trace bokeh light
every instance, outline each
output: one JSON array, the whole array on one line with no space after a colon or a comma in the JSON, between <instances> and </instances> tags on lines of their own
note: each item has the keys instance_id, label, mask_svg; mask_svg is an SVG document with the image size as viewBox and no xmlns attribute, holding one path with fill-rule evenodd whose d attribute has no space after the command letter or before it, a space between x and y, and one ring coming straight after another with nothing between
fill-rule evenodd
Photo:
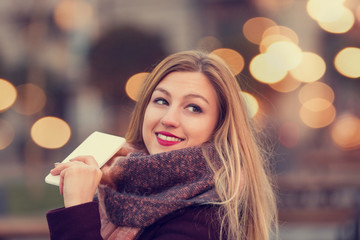
<instances>
[{"instance_id":1,"label":"bokeh light","mask_svg":"<svg viewBox=\"0 0 360 240\"><path fill-rule=\"evenodd\" d=\"M304 104L310 100L313 99L321 98L326 100L331 103L333 103L335 96L333 89L328 85L322 82L315 82L313 83L309 83L303 86L300 90L298 96L300 103Z\"/></svg>"},{"instance_id":2,"label":"bokeh light","mask_svg":"<svg viewBox=\"0 0 360 240\"><path fill-rule=\"evenodd\" d=\"M201 38L198 42L197 47L198 45L198 49L204 50L210 52L214 50L222 47L222 44L220 40L213 36L208 36Z\"/></svg>"},{"instance_id":3,"label":"bokeh light","mask_svg":"<svg viewBox=\"0 0 360 240\"><path fill-rule=\"evenodd\" d=\"M345 11L345 8L343 4L344 0L309 0L306 7L308 13L314 20L324 22L332 22L336 21L342 16L344 11Z\"/></svg>"},{"instance_id":4,"label":"bokeh light","mask_svg":"<svg viewBox=\"0 0 360 240\"><path fill-rule=\"evenodd\" d=\"M262 53L266 52L269 46L276 42L287 41L289 41L297 45L299 41L298 37L296 33L296 32L289 28L284 26L273 26L264 31L264 32L262 36L262 39L259 45L259 51Z\"/></svg>"},{"instance_id":5,"label":"bokeh light","mask_svg":"<svg viewBox=\"0 0 360 240\"><path fill-rule=\"evenodd\" d=\"M66 30L73 30L81 28L91 24L93 16L93 9L91 5L87 1L79 0L61 0L58 4L54 12L54 18L55 22L61 29Z\"/></svg>"},{"instance_id":6,"label":"bokeh light","mask_svg":"<svg viewBox=\"0 0 360 240\"><path fill-rule=\"evenodd\" d=\"M71 130L68 124L63 120L56 117L48 116L42 118L38 120L32 125L31 130L31 137L36 144L44 148L50 149L54 149L59 148L63 146L67 143L70 138L71 134Z\"/></svg>"},{"instance_id":7,"label":"bokeh light","mask_svg":"<svg viewBox=\"0 0 360 240\"><path fill-rule=\"evenodd\" d=\"M251 61L249 67L250 72L253 77L257 80L263 83L273 83L277 82L281 80L287 75L287 71L276 68L269 62L269 58L266 57L266 54L259 54L254 57Z\"/></svg>"},{"instance_id":8,"label":"bokeh light","mask_svg":"<svg viewBox=\"0 0 360 240\"><path fill-rule=\"evenodd\" d=\"M303 104L301 108L300 109L299 114L301 119L304 124L311 128L322 128L327 126L331 124L334 120L336 116L336 110L335 108L331 103L330 106L325 109L318 111L314 111L306 107L309 105Z\"/></svg>"},{"instance_id":9,"label":"bokeh light","mask_svg":"<svg viewBox=\"0 0 360 240\"><path fill-rule=\"evenodd\" d=\"M310 52L303 52L302 60L296 68L290 70L290 74L298 80L302 82L313 82L319 80L325 73L326 69L326 65L324 60L318 55L314 53Z\"/></svg>"},{"instance_id":10,"label":"bokeh light","mask_svg":"<svg viewBox=\"0 0 360 240\"><path fill-rule=\"evenodd\" d=\"M336 145L345 150L351 150L355 149L360 148L360 119L352 114L346 113L339 117L333 125L331 129L331 135L332 139L336 144Z\"/></svg>"},{"instance_id":11,"label":"bokeh light","mask_svg":"<svg viewBox=\"0 0 360 240\"><path fill-rule=\"evenodd\" d=\"M243 26L243 33L246 39L251 42L258 45L261 42L263 33L270 27L278 25L274 22L274 21L268 18L262 17L255 17L246 21L244 25Z\"/></svg>"},{"instance_id":12,"label":"bokeh light","mask_svg":"<svg viewBox=\"0 0 360 240\"><path fill-rule=\"evenodd\" d=\"M237 75L243 70L245 63L244 59L242 55L236 51L232 49L225 48L221 48L213 51L211 53L216 55L223 59L228 65L232 71L234 75Z\"/></svg>"},{"instance_id":13,"label":"bokeh light","mask_svg":"<svg viewBox=\"0 0 360 240\"><path fill-rule=\"evenodd\" d=\"M352 12L352 11L345 7L340 18L339 18L334 21L329 22L325 21L318 21L319 26L324 30L331 33L340 34L348 32L353 26L355 22L355 18L353 13Z\"/></svg>"},{"instance_id":14,"label":"bokeh light","mask_svg":"<svg viewBox=\"0 0 360 240\"><path fill-rule=\"evenodd\" d=\"M279 92L286 93L291 92L295 90L299 87L301 83L289 74L287 76L278 82L268 84L271 88Z\"/></svg>"},{"instance_id":15,"label":"bokeh light","mask_svg":"<svg viewBox=\"0 0 360 240\"><path fill-rule=\"evenodd\" d=\"M38 86L34 84L23 84L18 86L17 88L18 96L16 101L13 107L16 112L26 115L31 115L36 113L42 110L44 107L46 103L46 95L43 89L42 89Z\"/></svg>"},{"instance_id":16,"label":"bokeh light","mask_svg":"<svg viewBox=\"0 0 360 240\"><path fill-rule=\"evenodd\" d=\"M299 39L297 34L295 31L288 27L284 26L273 26L265 30L262 36L262 38L266 38L267 37L276 35L283 36L290 40L291 41L295 44L297 44L299 43Z\"/></svg>"},{"instance_id":17,"label":"bokeh light","mask_svg":"<svg viewBox=\"0 0 360 240\"><path fill-rule=\"evenodd\" d=\"M247 92L242 91L241 94L243 97L247 107L248 113L250 118L252 118L256 115L259 110L259 104L256 98L251 94Z\"/></svg>"},{"instance_id":18,"label":"bokeh light","mask_svg":"<svg viewBox=\"0 0 360 240\"><path fill-rule=\"evenodd\" d=\"M268 60L270 64L277 68L281 70L287 71L293 69L298 66L302 59L302 52L300 48L295 44L293 42L285 41L279 41L281 42L276 42L269 46L266 52L266 57L270 60Z\"/></svg>"},{"instance_id":19,"label":"bokeh light","mask_svg":"<svg viewBox=\"0 0 360 240\"><path fill-rule=\"evenodd\" d=\"M335 68L336 68L338 72L347 77L352 78L356 78L360 77L360 48L353 47L349 47L341 50L336 56L334 62Z\"/></svg>"},{"instance_id":20,"label":"bokeh light","mask_svg":"<svg viewBox=\"0 0 360 240\"><path fill-rule=\"evenodd\" d=\"M294 148L298 144L300 136L300 132L299 127L295 122L287 122L283 124L282 124L279 129L278 132L278 139L280 143L284 146L288 148Z\"/></svg>"},{"instance_id":21,"label":"bokeh light","mask_svg":"<svg viewBox=\"0 0 360 240\"><path fill-rule=\"evenodd\" d=\"M282 41L287 41L291 42L292 40L289 38L285 36L281 35L271 35L264 37L261 41L259 45L259 52L261 53L265 53L267 51L268 47L272 45L274 43Z\"/></svg>"},{"instance_id":22,"label":"bokeh light","mask_svg":"<svg viewBox=\"0 0 360 240\"><path fill-rule=\"evenodd\" d=\"M16 89L13 85L13 84L8 81L4 79L0 79L0 112L2 112L6 110L11 107L14 103L17 97L17 93Z\"/></svg>"},{"instance_id":23,"label":"bokeh light","mask_svg":"<svg viewBox=\"0 0 360 240\"><path fill-rule=\"evenodd\" d=\"M148 75L150 73L144 72L140 72L142 73L138 73L130 77L127 81L125 88L126 93L132 100L137 101L138 93L144 81Z\"/></svg>"},{"instance_id":24,"label":"bokeh light","mask_svg":"<svg viewBox=\"0 0 360 240\"><path fill-rule=\"evenodd\" d=\"M332 105L332 102L324 98L316 97L318 98L313 98L307 101L303 104L304 107L312 111L317 112L324 110L328 108Z\"/></svg>"},{"instance_id":25,"label":"bokeh light","mask_svg":"<svg viewBox=\"0 0 360 240\"><path fill-rule=\"evenodd\" d=\"M309 83L303 86L300 90L298 96L299 100L302 104L301 108L299 112L300 117L304 124L312 128L320 128L325 127L331 124L334 120L336 116L336 110L332 103L333 103L335 97L334 92L331 87L324 83L320 82L315 82L313 83Z\"/></svg>"},{"instance_id":26,"label":"bokeh light","mask_svg":"<svg viewBox=\"0 0 360 240\"><path fill-rule=\"evenodd\" d=\"M8 147L12 142L14 140L15 134L14 128L12 126L9 122L2 119L0 119L0 150L2 150Z\"/></svg>"}]
</instances>

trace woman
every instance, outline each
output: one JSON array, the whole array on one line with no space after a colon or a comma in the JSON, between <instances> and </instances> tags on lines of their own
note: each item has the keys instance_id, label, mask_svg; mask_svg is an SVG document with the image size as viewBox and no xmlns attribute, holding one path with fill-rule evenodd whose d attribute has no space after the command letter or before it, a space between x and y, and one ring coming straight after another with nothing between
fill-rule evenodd
<instances>
[{"instance_id":1,"label":"woman","mask_svg":"<svg viewBox=\"0 0 360 240\"><path fill-rule=\"evenodd\" d=\"M268 239L272 228L276 225L276 205L272 187L266 172L266 164L251 129L246 110L236 79L226 64L216 56L196 51L188 51L171 55L163 60L149 75L144 83L137 102L126 138L128 143L140 151L115 159L111 166L100 171L92 157L78 157L70 163L57 165L51 172L55 175L61 174L60 190L64 197L65 208L48 212L48 220L52 238L61 237L67 233L94 239L100 239L100 230L99 211L101 216L101 233L104 238L123 239ZM58 223L64 220L87 223L85 227L68 227ZM97 188L99 207L92 199ZM120 155L132 151L124 148Z\"/></svg>"}]
</instances>

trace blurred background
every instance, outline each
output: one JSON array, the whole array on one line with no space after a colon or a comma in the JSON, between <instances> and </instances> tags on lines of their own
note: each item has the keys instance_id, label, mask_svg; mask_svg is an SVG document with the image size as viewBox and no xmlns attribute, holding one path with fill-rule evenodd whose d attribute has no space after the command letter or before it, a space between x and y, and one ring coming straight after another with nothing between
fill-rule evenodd
<instances>
[{"instance_id":1,"label":"blurred background","mask_svg":"<svg viewBox=\"0 0 360 240\"><path fill-rule=\"evenodd\" d=\"M143 79L156 63L169 54L183 50L200 49L217 54L229 63L241 86L257 131L266 135L266 143L271 150L271 164L277 186L281 240L360 240L359 220L360 188L360 0L350 0L145 0L0 0L0 239L49 239L45 215L46 211L62 206L62 200L57 187L45 184L44 179L55 162L60 161L91 133L96 130L123 136L126 131L138 87Z\"/></svg>"}]
</instances>

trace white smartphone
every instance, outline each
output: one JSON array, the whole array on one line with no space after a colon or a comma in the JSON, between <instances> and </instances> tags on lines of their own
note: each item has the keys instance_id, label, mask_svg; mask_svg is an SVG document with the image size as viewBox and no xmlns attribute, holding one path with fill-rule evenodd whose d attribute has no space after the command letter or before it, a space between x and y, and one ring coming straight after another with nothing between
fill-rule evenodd
<instances>
[{"instance_id":1,"label":"white smartphone","mask_svg":"<svg viewBox=\"0 0 360 240\"><path fill-rule=\"evenodd\" d=\"M85 155L89 155L93 156L98 163L100 168L123 146L126 141L124 138L117 136L96 131L90 135L72 152L61 162L67 162L72 159L76 157ZM45 181L46 183L54 185L59 186L60 176L54 176L50 173L46 176Z\"/></svg>"}]
</instances>

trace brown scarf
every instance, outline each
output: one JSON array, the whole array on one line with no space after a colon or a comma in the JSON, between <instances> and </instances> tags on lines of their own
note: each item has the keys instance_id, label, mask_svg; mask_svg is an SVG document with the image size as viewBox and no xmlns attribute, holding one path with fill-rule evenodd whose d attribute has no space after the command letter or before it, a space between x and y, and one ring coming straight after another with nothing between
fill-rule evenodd
<instances>
[{"instance_id":1,"label":"brown scarf","mask_svg":"<svg viewBox=\"0 0 360 240\"><path fill-rule=\"evenodd\" d=\"M140 152L132 153L127 157L122 157L118 159L112 164L107 177L111 181L106 185L100 185L98 189L98 195L102 225L101 233L104 239L135 239L140 234L142 229L152 224L166 215L182 208L192 205L218 201L218 197L214 188L214 175L212 171L208 166L203 154L203 148L199 146L187 148L173 151L150 155ZM204 149L211 160L218 164L218 156L213 145L206 144Z\"/></svg>"}]
</instances>

